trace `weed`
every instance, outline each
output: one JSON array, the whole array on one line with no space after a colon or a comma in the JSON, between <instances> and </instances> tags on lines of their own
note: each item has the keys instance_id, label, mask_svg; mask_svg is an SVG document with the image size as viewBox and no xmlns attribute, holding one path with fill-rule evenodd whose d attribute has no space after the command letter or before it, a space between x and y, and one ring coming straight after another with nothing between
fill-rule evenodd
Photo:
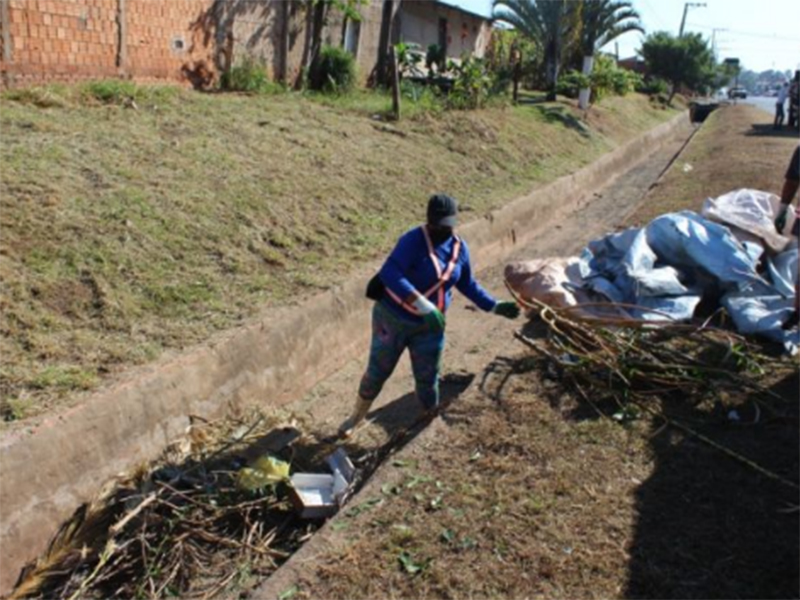
<instances>
[{"instance_id":1,"label":"weed","mask_svg":"<svg viewBox=\"0 0 800 600\"><path fill-rule=\"evenodd\" d=\"M354 56L343 48L332 46L324 46L321 50L318 58L312 66L309 75L309 84L311 89L328 93L340 94L350 92L354 87L357 81L357 69Z\"/></svg>"},{"instance_id":2,"label":"weed","mask_svg":"<svg viewBox=\"0 0 800 600\"><path fill-rule=\"evenodd\" d=\"M246 57L242 62L232 67L223 73L220 79L220 86L223 90L265 94L272 94L285 92L285 88L281 84L270 81L266 69L263 64L256 61L250 57Z\"/></svg>"},{"instance_id":3,"label":"weed","mask_svg":"<svg viewBox=\"0 0 800 600\"><path fill-rule=\"evenodd\" d=\"M11 397L13 398L0 399L0 418L5 421L10 421L21 420L32 414L34 406L30 399L25 397Z\"/></svg>"},{"instance_id":4,"label":"weed","mask_svg":"<svg viewBox=\"0 0 800 600\"><path fill-rule=\"evenodd\" d=\"M90 105L98 103L103 104L122 105L135 108L139 103L164 104L173 102L182 90L176 86L165 85L161 86L140 86L130 81L111 79L93 81L82 84L76 88L79 98L82 103Z\"/></svg>"},{"instance_id":5,"label":"weed","mask_svg":"<svg viewBox=\"0 0 800 600\"><path fill-rule=\"evenodd\" d=\"M46 87L38 87L15 89L7 91L2 94L3 98L22 104L29 104L41 108L62 108L70 105L66 89L62 86L48 86Z\"/></svg>"},{"instance_id":6,"label":"weed","mask_svg":"<svg viewBox=\"0 0 800 600\"><path fill-rule=\"evenodd\" d=\"M96 382L97 378L96 374L76 366L68 365L47 366L33 377L29 385L35 389L51 389L57 391L84 390L90 389Z\"/></svg>"}]
</instances>

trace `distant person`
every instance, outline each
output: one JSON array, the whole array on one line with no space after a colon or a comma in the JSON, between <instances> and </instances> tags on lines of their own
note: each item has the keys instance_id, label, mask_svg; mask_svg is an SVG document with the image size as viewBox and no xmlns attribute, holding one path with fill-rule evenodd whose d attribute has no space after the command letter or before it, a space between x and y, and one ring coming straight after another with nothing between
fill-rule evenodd
<instances>
[{"instance_id":1,"label":"distant person","mask_svg":"<svg viewBox=\"0 0 800 600\"><path fill-rule=\"evenodd\" d=\"M372 337L368 366L361 380L353 413L339 428L339 434L346 438L364 418L405 350L409 350L417 398L428 412L433 412L439 408L439 378L445 339L445 315L452 299L452 288L455 287L481 309L511 319L520 315L520 307L513 301L497 301L474 279L467 243L454 233L457 216L457 202L448 196L437 193L428 200L427 223L410 230L402 235L378 274L369 284L366 296L375 301L372 317Z\"/></svg>"},{"instance_id":2,"label":"distant person","mask_svg":"<svg viewBox=\"0 0 800 600\"><path fill-rule=\"evenodd\" d=\"M779 90L776 101L776 111L774 123L774 128L779 130L782 126L785 118L784 105L789 93L789 86L788 82L784 82L784 83Z\"/></svg>"}]
</instances>

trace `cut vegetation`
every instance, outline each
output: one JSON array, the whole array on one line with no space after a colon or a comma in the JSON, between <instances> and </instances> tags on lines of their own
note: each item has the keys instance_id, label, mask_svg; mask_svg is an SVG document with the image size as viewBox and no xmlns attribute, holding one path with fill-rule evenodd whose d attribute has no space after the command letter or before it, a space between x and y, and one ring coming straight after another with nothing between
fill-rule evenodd
<instances>
[{"instance_id":1,"label":"cut vegetation","mask_svg":"<svg viewBox=\"0 0 800 600\"><path fill-rule=\"evenodd\" d=\"M535 186L570 173L676 113L653 106L644 96L608 97L583 120L569 103L529 104L470 112L431 113L421 109L399 124L387 124L381 117L390 107L388 95L360 94L335 98L283 94L254 96L192 93L172 88L149 88L117 83L99 83L77 88L34 89L6 93L0 111L3 135L0 273L3 279L0 389L4 421L24 419L68 402L130 366L156 360L166 349L184 349L275 305L295 302L335 283L361 265L384 254L400 232L421 220L425 197L440 189L460 198L467 219L497 207Z\"/></svg>"}]
</instances>

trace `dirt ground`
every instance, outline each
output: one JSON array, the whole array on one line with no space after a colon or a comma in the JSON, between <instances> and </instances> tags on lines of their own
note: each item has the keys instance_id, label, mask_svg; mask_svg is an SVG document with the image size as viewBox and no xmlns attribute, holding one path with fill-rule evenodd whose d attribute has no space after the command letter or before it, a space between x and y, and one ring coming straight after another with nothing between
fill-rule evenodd
<instances>
[{"instance_id":1,"label":"dirt ground","mask_svg":"<svg viewBox=\"0 0 800 600\"><path fill-rule=\"evenodd\" d=\"M459 299L449 314L443 393L452 406L379 471L345 510L332 521L251 597L398 598L554 598L798 598L798 489L766 478L707 445L656 420L642 418L626 428L603 418L563 392L511 336L518 324L477 313ZM780 136L765 137L769 115L741 105L715 113L676 162L669 164L688 136L688 132L652 159L614 182L566 220L547 229L536 242L519 252L518 258L576 254L589 239L621 227L631 220L682 208L698 208L705 196L744 186L777 190L794 140ZM722 407L669 406L669 413L705 435L796 483L798 470L798 381L796 361L784 365L787 375L773 384L783 399L773 416L752 426L731 422ZM402 364L349 446L354 452L386 442L393 433L410 426L419 417L408 366ZM332 433L349 408L367 354L328 380L293 408L318 422L321 436ZM504 296L500 267L481 273L481 281L497 295ZM684 163L693 164L697 193L672 182L685 176ZM745 424L754 404L745 399L739 408ZM740 164L758 155L759 169Z\"/></svg>"}]
</instances>

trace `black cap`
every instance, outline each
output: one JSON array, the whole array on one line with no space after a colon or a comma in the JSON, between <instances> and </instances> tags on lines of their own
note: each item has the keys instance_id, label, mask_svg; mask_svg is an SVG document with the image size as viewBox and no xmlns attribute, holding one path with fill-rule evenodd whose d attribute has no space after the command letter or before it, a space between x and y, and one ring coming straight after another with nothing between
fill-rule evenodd
<instances>
[{"instance_id":1,"label":"black cap","mask_svg":"<svg viewBox=\"0 0 800 600\"><path fill-rule=\"evenodd\" d=\"M457 223L457 214L458 210L456 200L444 194L437 194L432 196L429 200L427 211L427 216L428 224L436 226L451 227L455 227Z\"/></svg>"}]
</instances>

